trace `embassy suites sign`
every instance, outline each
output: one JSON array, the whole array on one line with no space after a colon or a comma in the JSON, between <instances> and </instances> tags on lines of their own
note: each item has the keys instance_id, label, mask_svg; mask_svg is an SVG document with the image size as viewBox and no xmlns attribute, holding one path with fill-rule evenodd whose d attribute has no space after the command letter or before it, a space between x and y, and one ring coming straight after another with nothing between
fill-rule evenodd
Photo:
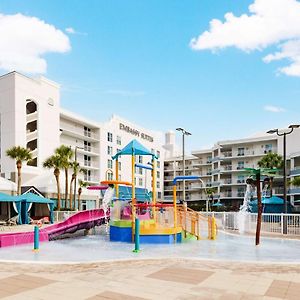
<instances>
[{"instance_id":1,"label":"embassy suites sign","mask_svg":"<svg viewBox=\"0 0 300 300\"><path fill-rule=\"evenodd\" d=\"M121 123L119 125L119 129L129 133L137 137L141 137L141 138L150 142L153 142L154 140L154 138L148 135L130 127Z\"/></svg>"}]
</instances>

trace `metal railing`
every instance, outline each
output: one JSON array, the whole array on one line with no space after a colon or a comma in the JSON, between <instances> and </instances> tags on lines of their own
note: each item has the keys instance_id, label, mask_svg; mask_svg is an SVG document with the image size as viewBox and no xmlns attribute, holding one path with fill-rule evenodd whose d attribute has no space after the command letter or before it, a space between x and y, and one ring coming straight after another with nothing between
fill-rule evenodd
<instances>
[{"instance_id":1,"label":"metal railing","mask_svg":"<svg viewBox=\"0 0 300 300\"><path fill-rule=\"evenodd\" d=\"M245 233L255 234L256 230L257 214L251 213L228 212L211 212L207 213L203 212L201 213L208 216L213 215L216 219L217 225L219 229L233 231L238 231L241 226L243 227ZM287 236L300 236L300 214L290 214L272 213L274 214L263 213L262 215L261 234L279 234L283 235L283 221L285 217L287 220Z\"/></svg>"}]
</instances>

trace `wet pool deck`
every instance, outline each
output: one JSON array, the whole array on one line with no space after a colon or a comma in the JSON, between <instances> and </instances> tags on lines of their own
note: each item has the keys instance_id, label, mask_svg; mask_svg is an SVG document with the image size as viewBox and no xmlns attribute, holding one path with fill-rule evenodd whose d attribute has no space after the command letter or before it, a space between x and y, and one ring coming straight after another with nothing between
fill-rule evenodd
<instances>
[{"instance_id":1,"label":"wet pool deck","mask_svg":"<svg viewBox=\"0 0 300 300\"><path fill-rule=\"evenodd\" d=\"M40 299L88 299L92 300L105 299L215 299L300 299L300 265L287 264L289 265L245 263L239 263L177 259L168 260L143 260L63 265L55 264L38 264L0 263L0 298L25 300Z\"/></svg>"}]
</instances>

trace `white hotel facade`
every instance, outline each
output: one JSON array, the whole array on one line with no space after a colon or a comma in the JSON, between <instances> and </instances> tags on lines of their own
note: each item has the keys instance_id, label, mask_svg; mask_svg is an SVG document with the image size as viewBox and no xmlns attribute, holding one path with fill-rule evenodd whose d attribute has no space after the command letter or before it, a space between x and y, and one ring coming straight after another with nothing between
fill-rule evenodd
<instances>
[{"instance_id":1,"label":"white hotel facade","mask_svg":"<svg viewBox=\"0 0 300 300\"><path fill-rule=\"evenodd\" d=\"M43 77L35 79L25 76L17 72L12 72L0 77L0 116L1 125L0 130L1 144L1 176L16 181L16 168L15 161L6 156L6 150L11 147L17 145L30 149L34 159L29 165L24 165L22 169L23 179L22 186L34 186L48 197L56 198L55 180L53 172L47 171L42 167L44 161L53 154L55 149L61 145L71 146L73 150L77 149L77 160L87 172L84 176L79 174L79 178L91 184L99 184L99 181L114 177L113 173L115 169L114 162L110 159L120 149L127 145L132 139L136 139L151 151L159 156L157 167L157 188L158 198L162 198L163 186L163 159L164 155L163 136L160 132L153 131L132 123L117 116L113 116L108 122L94 122L60 107L60 85ZM150 189L151 183L149 171L136 168L136 186ZM121 180L130 181L131 177L130 157L122 156L119 163ZM92 208L97 206L98 193L85 190L82 197L84 208ZM61 172L61 189L64 193L64 172ZM147 157L137 157L139 162L147 164Z\"/></svg>"},{"instance_id":2,"label":"white hotel facade","mask_svg":"<svg viewBox=\"0 0 300 300\"><path fill-rule=\"evenodd\" d=\"M185 167L186 165L185 175L199 175L203 181L204 185L199 182L201 181L186 182L186 200L201 203L204 208L207 197L205 191L206 188L214 188L214 199L219 202L232 209L238 209L244 199L246 187L246 180L249 175L242 169L247 168L257 168L259 160L265 155L270 152L278 153L283 156L283 138L279 137L275 134L252 138L248 138L236 140L220 141L215 144L211 149L192 151L192 155L186 157ZM296 129L293 133L287 136L287 154L288 180L296 176L300 176L300 130ZM176 176L183 174L183 169L182 156L177 156L165 159L164 170L164 180L165 199L171 199L172 195L172 179ZM288 189L288 198L294 206L294 211L300 211L300 188L291 186ZM283 196L282 177L274 180L273 194L279 196ZM179 183L178 192L178 197L182 199L183 189L182 183Z\"/></svg>"}]
</instances>

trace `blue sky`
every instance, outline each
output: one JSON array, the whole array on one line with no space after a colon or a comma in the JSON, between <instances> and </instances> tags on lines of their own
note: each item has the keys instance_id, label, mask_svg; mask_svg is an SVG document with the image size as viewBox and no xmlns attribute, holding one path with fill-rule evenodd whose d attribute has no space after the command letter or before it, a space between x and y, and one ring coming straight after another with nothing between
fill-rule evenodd
<instances>
[{"instance_id":1,"label":"blue sky","mask_svg":"<svg viewBox=\"0 0 300 300\"><path fill-rule=\"evenodd\" d=\"M300 77L280 73L277 69L287 65L287 60L273 61L267 64L262 60L266 55L277 51L278 43L271 43L266 47L242 49L234 46L227 46L212 53L212 49L194 50L189 45L192 38L196 38L209 28L209 22L213 19L218 19L224 22L224 16L228 11L239 17L243 13L249 13L248 6L255 1L237 0L153 0L149 1L131 0L94 1L58 0L31 1L17 0L1 0L0 5L0 13L4 15L22 14L26 16L36 17L64 32L69 38L71 50L60 53L47 53L43 56L47 62L47 70L44 75L62 85L61 96L61 105L66 108L95 120L103 121L114 113L149 128L163 131L182 126L194 134L187 141L189 149L198 149L211 144L218 140L240 138L275 127L282 127L291 123L300 122ZM265 110L266 105L282 108L278 113ZM66 33L65 28L73 28L74 32ZM8 72L3 69L1 73Z\"/></svg>"}]
</instances>

